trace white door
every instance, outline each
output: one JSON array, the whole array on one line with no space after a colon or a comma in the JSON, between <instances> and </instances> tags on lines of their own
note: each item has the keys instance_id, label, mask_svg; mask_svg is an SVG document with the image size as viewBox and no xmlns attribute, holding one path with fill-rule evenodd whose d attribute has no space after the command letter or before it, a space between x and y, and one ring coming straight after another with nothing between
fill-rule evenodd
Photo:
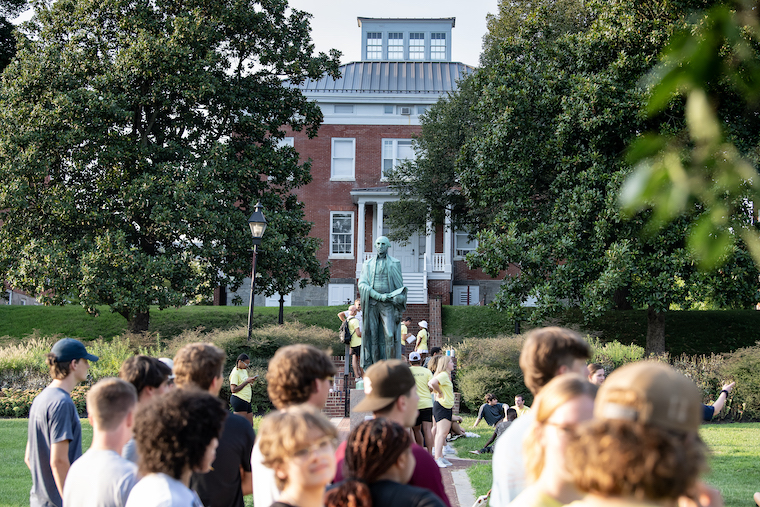
<instances>
[{"instance_id":1,"label":"white door","mask_svg":"<svg viewBox=\"0 0 760 507\"><path fill-rule=\"evenodd\" d=\"M265 307L279 307L280 294L276 292L273 296L265 298ZM291 294L285 294L284 296L284 300L283 307L291 307Z\"/></svg>"},{"instance_id":2,"label":"white door","mask_svg":"<svg viewBox=\"0 0 760 507\"><path fill-rule=\"evenodd\" d=\"M479 286L475 285L473 286L453 286L453 305L479 305Z\"/></svg>"},{"instance_id":3,"label":"white door","mask_svg":"<svg viewBox=\"0 0 760 507\"><path fill-rule=\"evenodd\" d=\"M355 299L355 288L353 284L328 284L328 305L330 306L349 305L353 303Z\"/></svg>"}]
</instances>

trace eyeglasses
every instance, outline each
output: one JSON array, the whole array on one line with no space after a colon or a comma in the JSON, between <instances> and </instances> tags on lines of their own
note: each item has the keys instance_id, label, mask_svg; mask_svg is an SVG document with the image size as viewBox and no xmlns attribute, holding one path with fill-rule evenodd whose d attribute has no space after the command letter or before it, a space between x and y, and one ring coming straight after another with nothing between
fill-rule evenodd
<instances>
[{"instance_id":1,"label":"eyeglasses","mask_svg":"<svg viewBox=\"0 0 760 507\"><path fill-rule=\"evenodd\" d=\"M293 457L300 460L308 459L310 457L315 454L322 454L334 452L336 442L334 438L328 436L324 436L315 443L309 446L294 452Z\"/></svg>"}]
</instances>

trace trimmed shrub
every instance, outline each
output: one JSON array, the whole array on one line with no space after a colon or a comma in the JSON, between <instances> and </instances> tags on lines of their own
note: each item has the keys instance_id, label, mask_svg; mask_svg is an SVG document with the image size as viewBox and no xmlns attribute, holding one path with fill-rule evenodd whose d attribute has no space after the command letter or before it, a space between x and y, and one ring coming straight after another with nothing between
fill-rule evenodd
<instances>
[{"instance_id":1,"label":"trimmed shrub","mask_svg":"<svg viewBox=\"0 0 760 507\"><path fill-rule=\"evenodd\" d=\"M726 354L719 370L721 379L718 385L714 388L713 401L718 395L722 384L731 381L735 381L736 385L727 403L727 414L735 420L760 420L760 346L754 346L740 349L730 354Z\"/></svg>"}]
</instances>

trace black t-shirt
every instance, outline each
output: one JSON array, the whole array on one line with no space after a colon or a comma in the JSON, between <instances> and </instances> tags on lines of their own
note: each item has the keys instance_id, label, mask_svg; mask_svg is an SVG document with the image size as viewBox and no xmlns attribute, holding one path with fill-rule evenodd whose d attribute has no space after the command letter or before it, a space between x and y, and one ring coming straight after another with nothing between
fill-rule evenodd
<instances>
[{"instance_id":1,"label":"black t-shirt","mask_svg":"<svg viewBox=\"0 0 760 507\"><path fill-rule=\"evenodd\" d=\"M244 507L244 502L241 486L240 466L247 472L251 472L251 455L255 438L255 434L250 423L243 417L233 414L229 414L226 420L220 437L215 459L212 465L213 470L205 474L193 473L190 482L190 488L196 491L205 507Z\"/></svg>"},{"instance_id":2,"label":"black t-shirt","mask_svg":"<svg viewBox=\"0 0 760 507\"><path fill-rule=\"evenodd\" d=\"M369 485L374 506L413 507L447 507L440 498L429 490L388 480L380 480Z\"/></svg>"}]
</instances>

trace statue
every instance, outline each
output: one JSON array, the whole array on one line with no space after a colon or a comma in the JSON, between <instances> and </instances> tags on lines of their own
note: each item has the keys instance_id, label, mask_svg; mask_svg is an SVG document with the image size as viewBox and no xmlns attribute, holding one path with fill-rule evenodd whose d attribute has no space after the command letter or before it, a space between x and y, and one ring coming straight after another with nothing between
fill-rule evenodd
<instances>
[{"instance_id":1,"label":"statue","mask_svg":"<svg viewBox=\"0 0 760 507\"><path fill-rule=\"evenodd\" d=\"M407 289L403 284L402 273L400 261L386 254L391 243L386 236L380 236L375 243L377 255L364 262L358 284L363 314L361 361L364 371L377 361L389 359L400 359L402 349L400 326L401 315L406 310Z\"/></svg>"}]
</instances>

